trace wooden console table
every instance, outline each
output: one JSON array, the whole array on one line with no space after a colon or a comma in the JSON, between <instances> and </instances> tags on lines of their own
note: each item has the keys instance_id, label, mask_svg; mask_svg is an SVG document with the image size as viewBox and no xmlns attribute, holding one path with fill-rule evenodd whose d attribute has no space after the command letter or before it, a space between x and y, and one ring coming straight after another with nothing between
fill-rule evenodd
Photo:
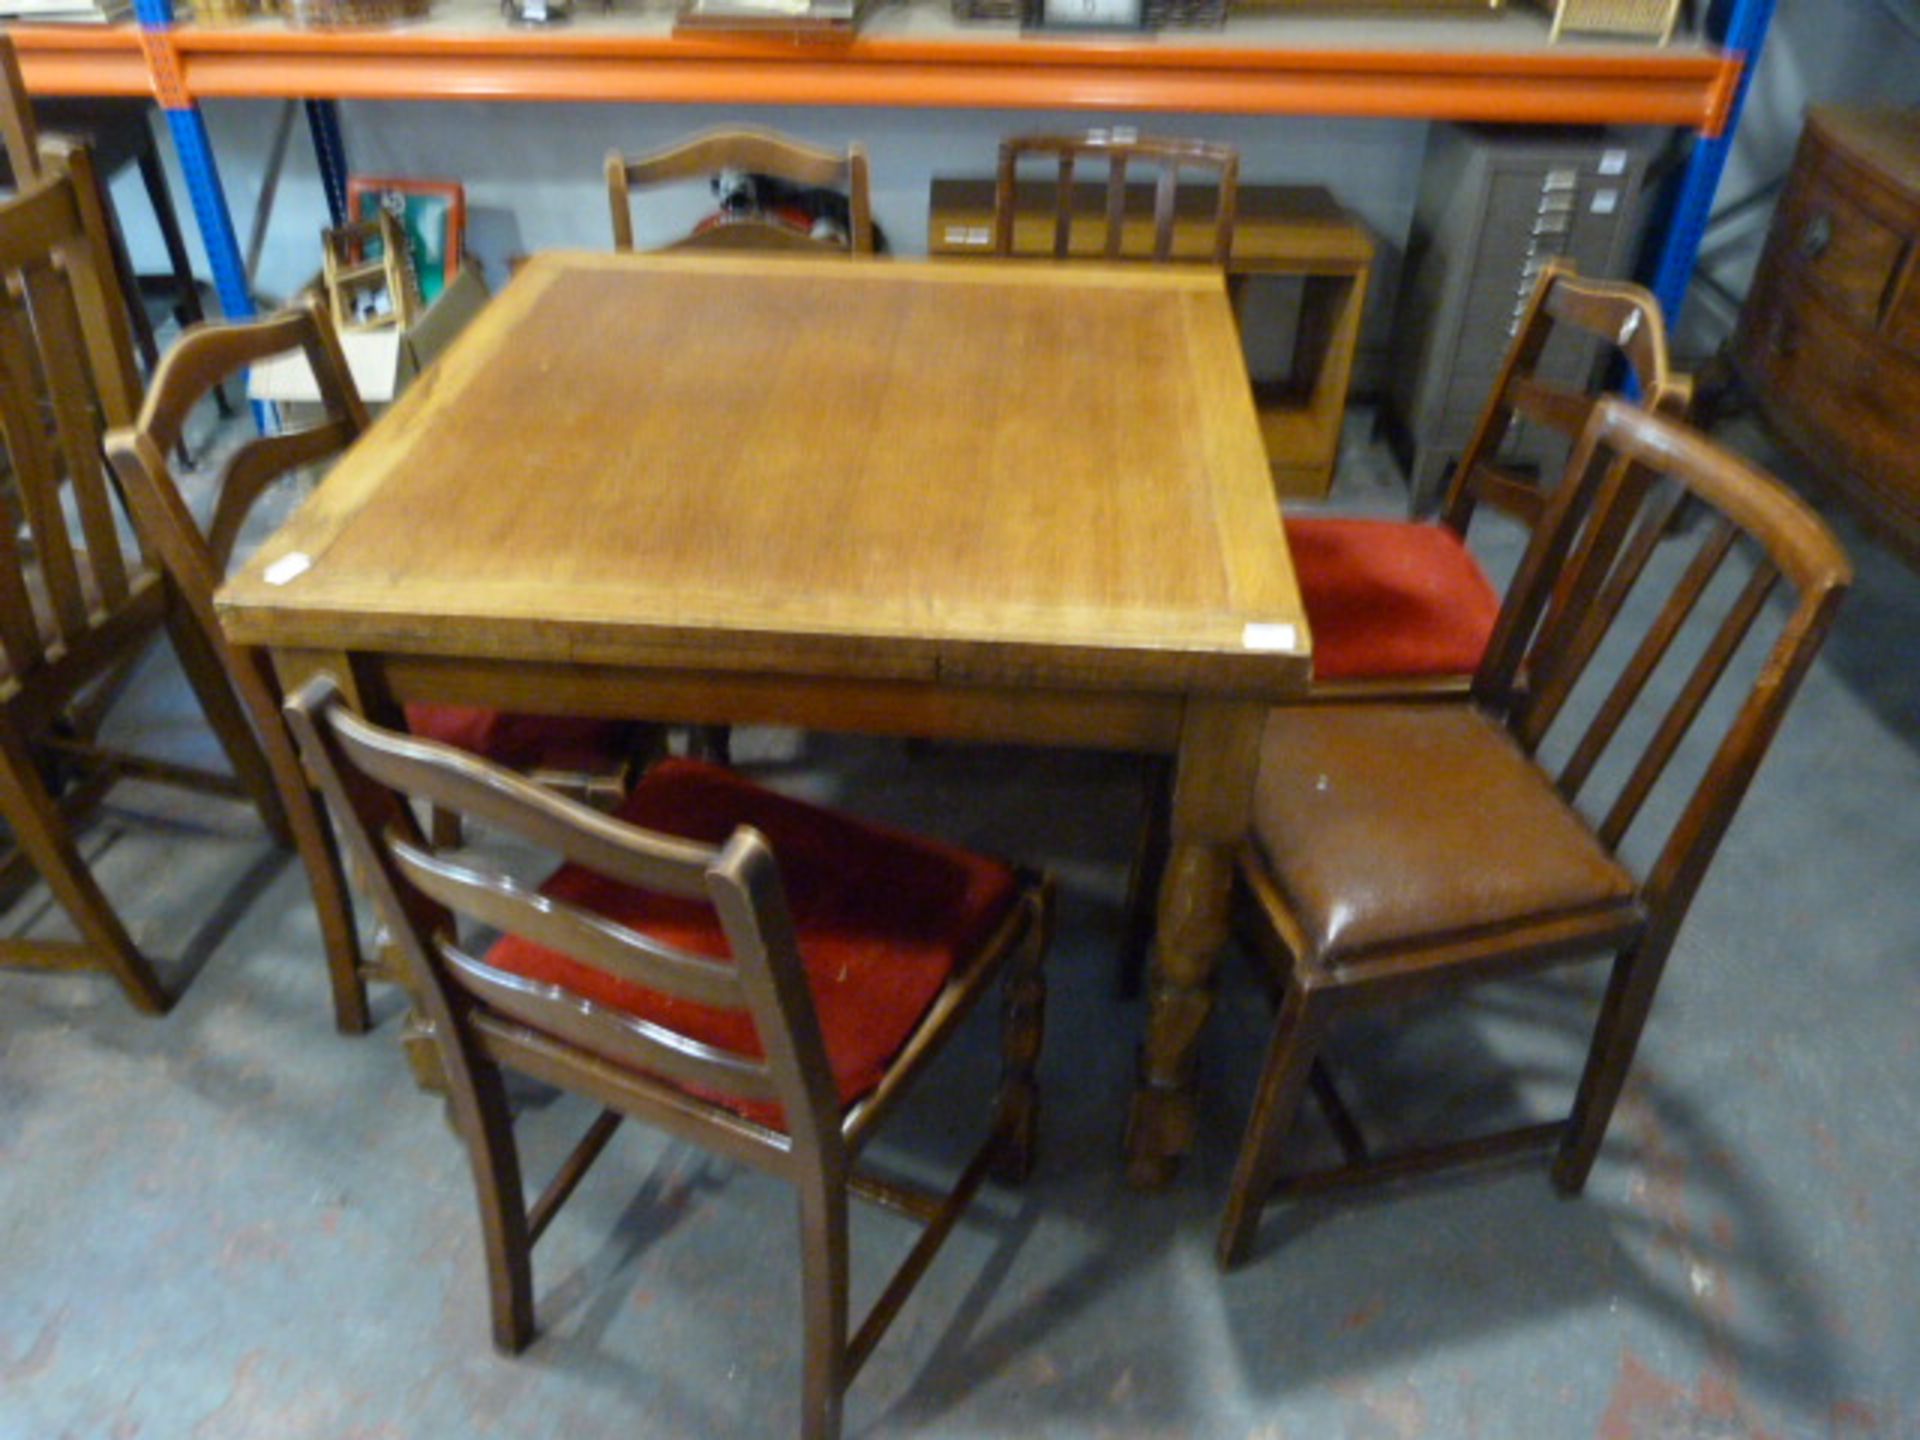
<instances>
[{"instance_id":1,"label":"wooden console table","mask_svg":"<svg viewBox=\"0 0 1920 1440\"><path fill-rule=\"evenodd\" d=\"M1374 248L1370 234L1321 187L1241 185L1232 256L1226 268L1231 281L1254 275L1299 276L1305 282L1288 375L1257 387L1261 426L1277 492L1284 497L1322 497L1331 486ZM984 255L991 249L994 200L992 180L935 178L930 191L929 248L933 255ZM1052 185L1037 182L1020 184L1016 192L1015 250L1021 254L1044 253L1052 243ZM1173 258L1207 262L1213 238L1211 197L1185 188L1178 195ZM1088 222L1074 227L1074 246L1094 257L1103 239L1104 186L1087 182L1075 188L1075 214ZM1130 186L1122 253L1148 253L1152 240L1152 186Z\"/></svg>"}]
</instances>

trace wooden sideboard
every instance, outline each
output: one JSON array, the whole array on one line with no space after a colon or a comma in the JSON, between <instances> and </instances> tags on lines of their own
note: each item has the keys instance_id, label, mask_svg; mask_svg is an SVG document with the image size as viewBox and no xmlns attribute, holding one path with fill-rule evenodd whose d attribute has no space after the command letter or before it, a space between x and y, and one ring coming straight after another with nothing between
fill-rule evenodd
<instances>
[{"instance_id":1,"label":"wooden sideboard","mask_svg":"<svg viewBox=\"0 0 1920 1440\"><path fill-rule=\"evenodd\" d=\"M1920 110L1812 109L1734 340L1734 361L1771 426L1882 535L1920 565Z\"/></svg>"}]
</instances>

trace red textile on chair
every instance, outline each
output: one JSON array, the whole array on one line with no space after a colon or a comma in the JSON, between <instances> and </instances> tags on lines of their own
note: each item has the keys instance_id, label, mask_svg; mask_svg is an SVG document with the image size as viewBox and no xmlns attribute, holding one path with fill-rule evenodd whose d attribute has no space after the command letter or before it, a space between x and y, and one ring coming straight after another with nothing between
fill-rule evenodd
<instances>
[{"instance_id":1,"label":"red textile on chair","mask_svg":"<svg viewBox=\"0 0 1920 1440\"><path fill-rule=\"evenodd\" d=\"M410 733L445 744L512 769L600 770L622 754L628 726L622 721L591 718L516 714L478 707L438 704L408 704L404 711Z\"/></svg>"},{"instance_id":2,"label":"red textile on chair","mask_svg":"<svg viewBox=\"0 0 1920 1440\"><path fill-rule=\"evenodd\" d=\"M1016 876L1001 862L777 794L720 767L672 758L650 769L621 808L619 817L637 826L708 844L721 845L741 824L757 828L773 847L839 1095L848 1104L873 1090L956 968L987 939L1016 896ZM507 935L485 957L489 965L573 992L716 1047L757 1058L763 1052L750 1014L691 1003L621 980L521 937ZM624 885L569 863L543 884L541 893L589 910L676 947L721 959L731 954L712 906ZM761 1123L781 1126L780 1106L701 1091L702 1096Z\"/></svg>"},{"instance_id":3,"label":"red textile on chair","mask_svg":"<svg viewBox=\"0 0 1920 1440\"><path fill-rule=\"evenodd\" d=\"M1288 517L1284 525L1312 635L1315 678L1321 680L1361 680L1470 674L1477 666L1491 636L1501 606L1500 597L1459 536L1445 525L1399 521Z\"/></svg>"}]
</instances>

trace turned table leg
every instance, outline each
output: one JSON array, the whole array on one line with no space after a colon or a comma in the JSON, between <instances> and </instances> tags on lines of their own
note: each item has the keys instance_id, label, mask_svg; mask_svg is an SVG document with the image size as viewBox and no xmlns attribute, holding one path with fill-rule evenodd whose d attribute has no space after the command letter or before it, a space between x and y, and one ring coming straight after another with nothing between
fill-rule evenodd
<instances>
[{"instance_id":1,"label":"turned table leg","mask_svg":"<svg viewBox=\"0 0 1920 1440\"><path fill-rule=\"evenodd\" d=\"M1193 1064L1201 1034L1212 1009L1215 962L1228 937L1234 854L1247 825L1265 708L1257 704L1195 702L1188 707L1177 752L1168 862L1159 897L1157 935L1149 983L1149 1018L1126 1135L1129 1181L1145 1188L1170 1182L1193 1141L1196 1109L1192 1085Z\"/></svg>"}]
</instances>

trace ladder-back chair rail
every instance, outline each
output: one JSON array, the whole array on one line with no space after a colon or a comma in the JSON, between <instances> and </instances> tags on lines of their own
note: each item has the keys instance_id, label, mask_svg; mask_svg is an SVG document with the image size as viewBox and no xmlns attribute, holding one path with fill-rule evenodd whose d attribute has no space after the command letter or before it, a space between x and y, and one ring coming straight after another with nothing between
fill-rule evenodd
<instances>
[{"instance_id":1,"label":"ladder-back chair rail","mask_svg":"<svg viewBox=\"0 0 1920 1440\"><path fill-rule=\"evenodd\" d=\"M994 1168L1016 1179L1028 1165L1034 1119L1033 1077L1044 992L1039 968L1051 913L1045 885L1028 882L971 957L964 959L873 1090L849 1106L841 1097L775 855L759 831L740 825L718 844L689 841L601 814L452 748L385 730L353 714L330 679L313 680L288 702L288 720L394 933L442 1052L454 1117L467 1145L482 1216L496 1346L510 1353L524 1348L534 1332L531 1246L627 1115L792 1182L798 1194L802 1244L805 1433L837 1435L841 1398L978 1186ZM854 1165L881 1120L957 1023L1002 973L1007 981L1002 1083L993 1131L947 1196L865 1178ZM711 909L728 953L722 960L655 937L554 893L533 890L484 860L438 852L414 817L420 802L476 819L615 885ZM540 945L597 975L694 1005L746 1013L760 1053L741 1052L587 997L569 985L531 978L476 955L460 941L462 926ZM538 1198L526 1204L501 1066L593 1098L605 1108ZM858 1330L848 1335L847 1197L850 1192L903 1211L927 1227Z\"/></svg>"}]
</instances>

